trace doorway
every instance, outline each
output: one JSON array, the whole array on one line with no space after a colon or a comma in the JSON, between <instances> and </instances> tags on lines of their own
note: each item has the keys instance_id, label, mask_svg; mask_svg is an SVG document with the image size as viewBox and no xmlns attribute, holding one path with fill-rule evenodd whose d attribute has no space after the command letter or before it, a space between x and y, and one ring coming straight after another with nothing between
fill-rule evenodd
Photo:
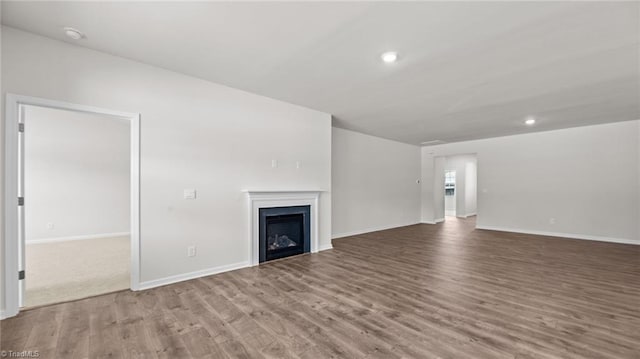
<instances>
[{"instance_id":1,"label":"doorway","mask_svg":"<svg viewBox=\"0 0 640 359\"><path fill-rule=\"evenodd\" d=\"M6 310L2 317L15 316L21 308L68 301L128 288L137 290L139 282L139 115L16 95L7 95L7 107L5 143L5 194L5 296Z\"/></svg>"},{"instance_id":2,"label":"doorway","mask_svg":"<svg viewBox=\"0 0 640 359\"><path fill-rule=\"evenodd\" d=\"M456 216L456 170L445 170L445 178L444 182L445 188L444 187L445 202L445 216Z\"/></svg>"},{"instance_id":3,"label":"doorway","mask_svg":"<svg viewBox=\"0 0 640 359\"><path fill-rule=\"evenodd\" d=\"M478 163L476 154L461 154L441 157L436 158L434 164L438 164L438 166L434 166L442 175L443 182L436 183L441 189L438 201L436 201L434 210L440 221L453 217L464 218L477 215L477 175Z\"/></svg>"}]
</instances>

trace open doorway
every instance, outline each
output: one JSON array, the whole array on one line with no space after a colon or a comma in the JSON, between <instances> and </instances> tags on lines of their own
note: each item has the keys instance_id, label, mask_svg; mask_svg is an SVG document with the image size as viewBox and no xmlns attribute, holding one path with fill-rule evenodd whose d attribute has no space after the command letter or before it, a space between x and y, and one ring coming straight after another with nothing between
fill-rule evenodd
<instances>
[{"instance_id":1,"label":"open doorway","mask_svg":"<svg viewBox=\"0 0 640 359\"><path fill-rule=\"evenodd\" d=\"M445 187L444 191L445 199L445 216L456 216L456 189L455 191L456 183L456 170L445 170L445 178L444 183Z\"/></svg>"},{"instance_id":2,"label":"open doorway","mask_svg":"<svg viewBox=\"0 0 640 359\"><path fill-rule=\"evenodd\" d=\"M31 307L83 298L130 288L130 210L129 206L130 190L130 121L105 115L35 106L24 106L23 124L26 129L24 147L24 186L25 270L26 274L23 307Z\"/></svg>"},{"instance_id":3,"label":"open doorway","mask_svg":"<svg viewBox=\"0 0 640 359\"><path fill-rule=\"evenodd\" d=\"M3 318L14 316L23 308L74 300L129 288L136 290L139 286L139 115L30 97L9 94L6 101L5 146L5 216L4 289L6 310L2 314Z\"/></svg>"},{"instance_id":4,"label":"open doorway","mask_svg":"<svg viewBox=\"0 0 640 359\"><path fill-rule=\"evenodd\" d=\"M440 209L440 213L444 213L444 220L448 217L453 217L466 218L470 216L475 216L477 211L477 156L474 154L462 154L443 157L440 161L442 164L441 170L443 170L444 184L443 192L444 198L441 205L445 208Z\"/></svg>"}]
</instances>

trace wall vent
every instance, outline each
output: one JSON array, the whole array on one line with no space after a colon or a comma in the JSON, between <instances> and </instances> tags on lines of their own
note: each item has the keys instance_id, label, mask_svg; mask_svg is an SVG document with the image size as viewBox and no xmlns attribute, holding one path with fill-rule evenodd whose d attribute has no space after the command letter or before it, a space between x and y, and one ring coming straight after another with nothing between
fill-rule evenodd
<instances>
[{"instance_id":1,"label":"wall vent","mask_svg":"<svg viewBox=\"0 0 640 359\"><path fill-rule=\"evenodd\" d=\"M431 140L429 141L421 142L421 145L424 146L430 146L435 145L444 144L447 142L440 140Z\"/></svg>"}]
</instances>

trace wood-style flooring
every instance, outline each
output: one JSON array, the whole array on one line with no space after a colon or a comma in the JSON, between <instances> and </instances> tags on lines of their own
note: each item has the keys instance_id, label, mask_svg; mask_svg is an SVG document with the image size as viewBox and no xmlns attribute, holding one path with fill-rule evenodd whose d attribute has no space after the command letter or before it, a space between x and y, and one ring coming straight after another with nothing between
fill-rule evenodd
<instances>
[{"instance_id":1,"label":"wood-style flooring","mask_svg":"<svg viewBox=\"0 0 640 359\"><path fill-rule=\"evenodd\" d=\"M474 220L449 218L445 224L411 226L334 240L334 249L311 255L304 255L267 264L139 292L127 291L25 311L16 317L2 321L2 350L39 350L41 358L297 358L640 358L640 246L476 230Z\"/></svg>"}]
</instances>

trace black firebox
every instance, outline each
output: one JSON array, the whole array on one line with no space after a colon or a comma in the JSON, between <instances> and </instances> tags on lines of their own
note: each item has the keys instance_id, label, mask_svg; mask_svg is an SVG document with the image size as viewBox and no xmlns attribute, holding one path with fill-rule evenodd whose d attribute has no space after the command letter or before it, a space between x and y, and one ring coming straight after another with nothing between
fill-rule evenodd
<instances>
[{"instance_id":1,"label":"black firebox","mask_svg":"<svg viewBox=\"0 0 640 359\"><path fill-rule=\"evenodd\" d=\"M289 207L281 207L259 208L259 263L267 261L309 252L310 250L310 206L293 206Z\"/></svg>"}]
</instances>

